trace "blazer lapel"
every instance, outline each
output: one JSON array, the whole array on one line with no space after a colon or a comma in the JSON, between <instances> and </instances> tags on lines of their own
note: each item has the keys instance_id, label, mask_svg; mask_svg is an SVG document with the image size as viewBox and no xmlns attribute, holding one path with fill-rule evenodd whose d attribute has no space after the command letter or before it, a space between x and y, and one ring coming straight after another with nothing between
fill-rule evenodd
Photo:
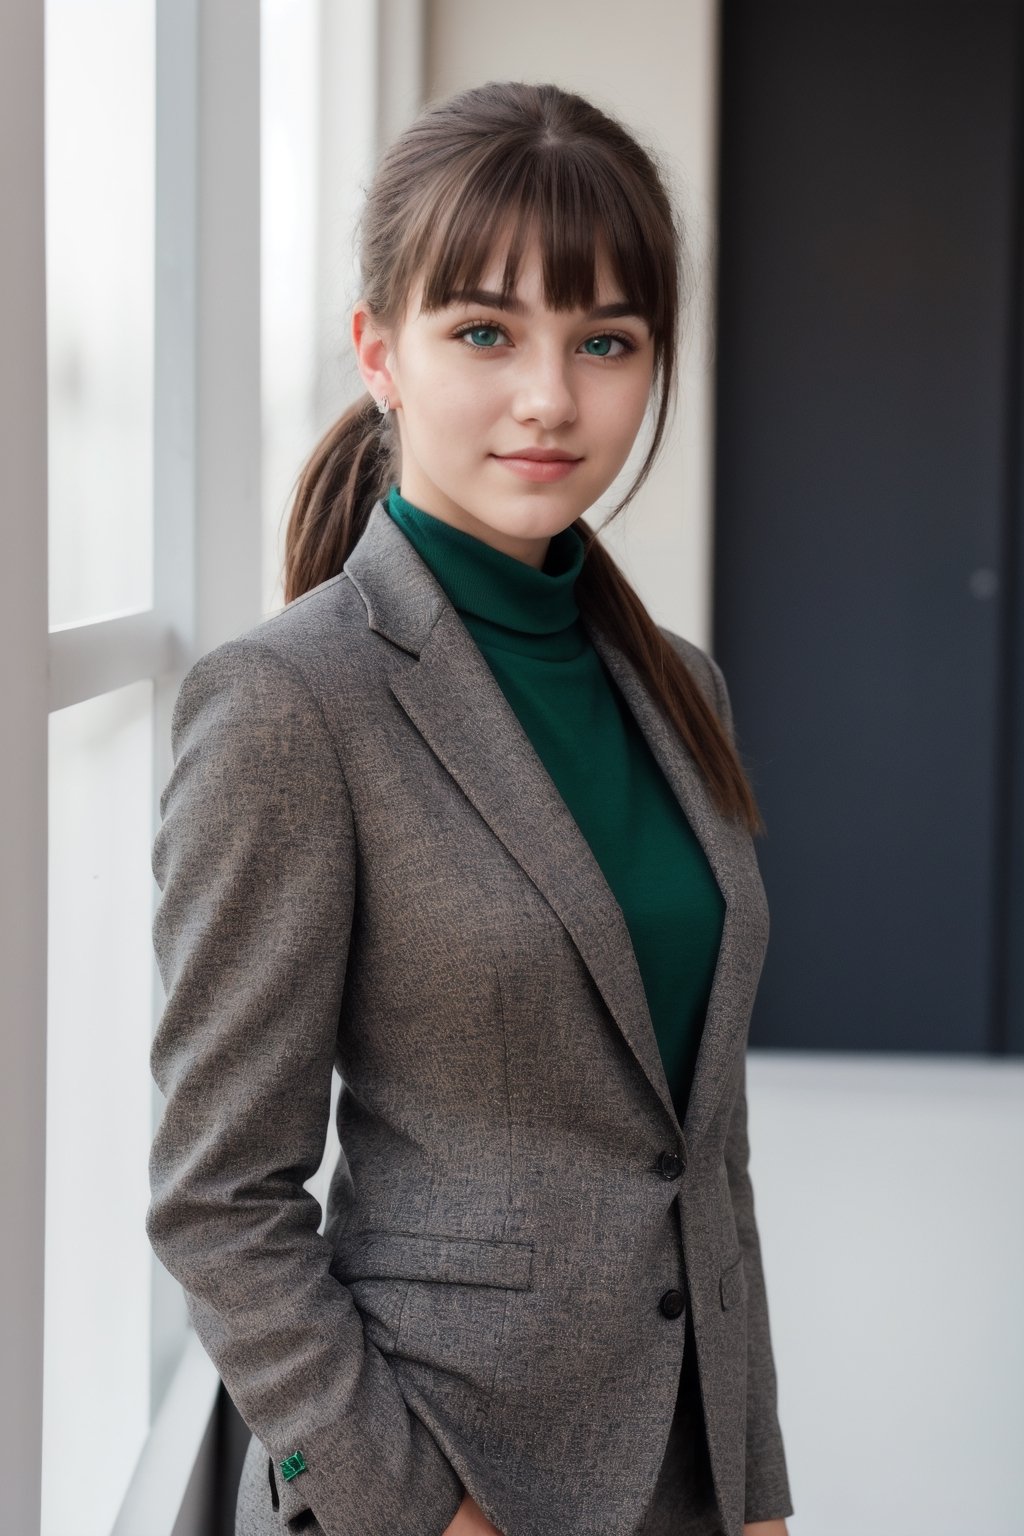
<instances>
[{"instance_id":1,"label":"blazer lapel","mask_svg":"<svg viewBox=\"0 0 1024 1536\"><path fill-rule=\"evenodd\" d=\"M592 852L461 618L424 562L380 501L343 567L366 602L369 626L417 659L415 663L395 668L388 681L394 695L433 752L562 921L631 1051L678 1129L678 1125L630 935L620 908ZM664 720L629 662L615 646L587 626L591 639L627 701L707 855L726 902L726 923L686 1119L687 1136L699 1133L717 1099L735 996L729 1011L722 1005L736 978L727 954L739 936L734 912L739 844L713 811L693 760Z\"/></svg>"},{"instance_id":2,"label":"blazer lapel","mask_svg":"<svg viewBox=\"0 0 1024 1536\"><path fill-rule=\"evenodd\" d=\"M687 1141L697 1141L707 1129L719 1097L729 1076L738 1031L744 1027L756 994L768 932L768 910L755 849L748 830L723 818L716 808L697 763L673 727L669 724L625 653L584 620L588 635L630 708L706 856L725 903L723 930L683 1126Z\"/></svg>"}]
</instances>

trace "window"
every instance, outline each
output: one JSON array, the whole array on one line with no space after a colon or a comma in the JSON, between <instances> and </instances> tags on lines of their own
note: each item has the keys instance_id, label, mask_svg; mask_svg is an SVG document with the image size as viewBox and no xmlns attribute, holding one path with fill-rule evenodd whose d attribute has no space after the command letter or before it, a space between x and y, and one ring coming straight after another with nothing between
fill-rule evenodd
<instances>
[{"instance_id":1,"label":"window","mask_svg":"<svg viewBox=\"0 0 1024 1536\"><path fill-rule=\"evenodd\" d=\"M182 676L194 659L279 607L282 520L296 475L317 434L361 385L347 357L354 211L379 139L418 106L421 20L414 0L324 4L316 0L265 0L261 8L203 6L196 0L10 0L0 61L14 219L3 255L1 373L10 439L0 465L7 519L8 588L2 609L5 713L17 747L6 759L0 882L5 999L14 1004L0 1091L12 1192L4 1335L9 1457L19 1469L4 1506L11 1527L56 1536L170 1536L201 1458L209 1453L218 1378L191 1331L181 1290L154 1259L145 1234L149 1142L162 1105L149 1073L149 1041L164 998L152 951L152 841L171 764L170 715Z\"/></svg>"},{"instance_id":2,"label":"window","mask_svg":"<svg viewBox=\"0 0 1024 1536\"><path fill-rule=\"evenodd\" d=\"M146 1023L152 1016L153 992L149 939L155 683L150 675L90 696L87 654L81 653L80 700L50 713L48 764L48 873L43 1464L62 1473L42 1480L43 1536L110 1531L150 1425L150 1255L143 1224L147 1200L146 1155L152 1127ZM80 628L96 633L107 619L153 609L153 446L155 19L154 0L46 0L45 19L46 320L47 334L49 625L72 647Z\"/></svg>"}]
</instances>

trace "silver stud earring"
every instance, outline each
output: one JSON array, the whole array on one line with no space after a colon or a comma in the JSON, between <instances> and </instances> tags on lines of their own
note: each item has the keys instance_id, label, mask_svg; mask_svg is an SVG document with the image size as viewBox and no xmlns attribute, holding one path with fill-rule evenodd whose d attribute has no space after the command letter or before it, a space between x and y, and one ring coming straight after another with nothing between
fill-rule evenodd
<instances>
[{"instance_id":1,"label":"silver stud earring","mask_svg":"<svg viewBox=\"0 0 1024 1536\"><path fill-rule=\"evenodd\" d=\"M383 415L387 415L390 408L389 399L386 395L378 403L378 411Z\"/></svg>"}]
</instances>

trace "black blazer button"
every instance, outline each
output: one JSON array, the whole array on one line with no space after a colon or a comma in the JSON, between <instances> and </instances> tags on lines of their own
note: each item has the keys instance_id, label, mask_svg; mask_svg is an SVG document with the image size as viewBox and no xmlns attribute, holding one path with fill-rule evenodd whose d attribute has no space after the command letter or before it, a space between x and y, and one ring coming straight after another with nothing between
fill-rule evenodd
<instances>
[{"instance_id":1,"label":"black blazer button","mask_svg":"<svg viewBox=\"0 0 1024 1536\"><path fill-rule=\"evenodd\" d=\"M661 1311L667 1318L676 1318L683 1312L685 1305L685 1299L682 1291L675 1289L669 1289L661 1296L659 1305Z\"/></svg>"},{"instance_id":2,"label":"black blazer button","mask_svg":"<svg viewBox=\"0 0 1024 1536\"><path fill-rule=\"evenodd\" d=\"M663 1151L658 1160L657 1167L660 1174L665 1180L672 1180L679 1177L683 1169L683 1162L679 1155L672 1151Z\"/></svg>"}]
</instances>

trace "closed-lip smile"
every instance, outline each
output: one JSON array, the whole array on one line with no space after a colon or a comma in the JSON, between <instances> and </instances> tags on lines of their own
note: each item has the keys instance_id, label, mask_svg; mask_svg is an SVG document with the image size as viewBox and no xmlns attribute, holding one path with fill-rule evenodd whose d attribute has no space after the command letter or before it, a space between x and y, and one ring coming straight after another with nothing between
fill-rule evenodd
<instances>
[{"instance_id":1,"label":"closed-lip smile","mask_svg":"<svg viewBox=\"0 0 1024 1536\"><path fill-rule=\"evenodd\" d=\"M515 458L532 460L542 462L565 461L575 461L581 456L572 454L566 451L552 448L538 448L533 447L495 456L505 458Z\"/></svg>"}]
</instances>

